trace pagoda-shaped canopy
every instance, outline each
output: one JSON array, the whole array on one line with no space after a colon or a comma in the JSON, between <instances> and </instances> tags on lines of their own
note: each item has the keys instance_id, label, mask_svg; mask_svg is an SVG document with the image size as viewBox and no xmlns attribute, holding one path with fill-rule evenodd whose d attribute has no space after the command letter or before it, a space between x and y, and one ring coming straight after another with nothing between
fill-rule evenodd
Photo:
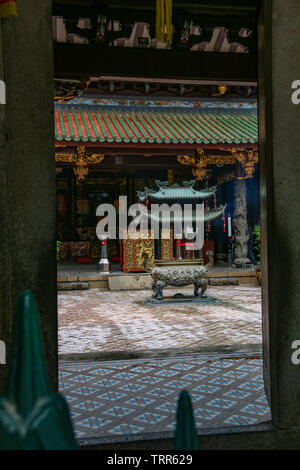
<instances>
[{"instance_id":1,"label":"pagoda-shaped canopy","mask_svg":"<svg viewBox=\"0 0 300 470\"><path fill-rule=\"evenodd\" d=\"M193 188L197 180L186 181L182 181L182 186L176 183L171 186L169 186L167 181L162 181L156 180L157 190L147 188L143 191L138 191L137 193L140 201L143 202L147 199L149 202L168 201L172 201L193 200L193 201L206 199L212 196L216 193L216 186L205 189L198 190Z\"/></svg>"},{"instance_id":2,"label":"pagoda-shaped canopy","mask_svg":"<svg viewBox=\"0 0 300 470\"><path fill-rule=\"evenodd\" d=\"M192 223L196 221L200 222L202 221L207 222L211 222L215 220L224 215L226 207L226 204L217 207L208 209L204 211L202 215L197 214L194 209L191 213L185 214L181 213L181 214L171 212L167 215L170 217L170 223L182 222L184 217L185 224ZM144 217L146 217L154 221L160 222L162 223L164 219L164 216L162 212L156 213L151 211L149 212L143 205L140 209L140 214Z\"/></svg>"}]
</instances>

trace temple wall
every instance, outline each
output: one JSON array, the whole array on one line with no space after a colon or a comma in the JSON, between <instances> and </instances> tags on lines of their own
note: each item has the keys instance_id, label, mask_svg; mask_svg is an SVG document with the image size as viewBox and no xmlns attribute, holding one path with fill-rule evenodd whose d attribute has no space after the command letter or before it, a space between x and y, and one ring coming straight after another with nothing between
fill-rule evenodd
<instances>
[{"instance_id":1,"label":"temple wall","mask_svg":"<svg viewBox=\"0 0 300 470\"><path fill-rule=\"evenodd\" d=\"M299 78L300 43L297 37L300 21L300 4L298 0L290 0L286 3L279 0L265 0L259 31L259 79L260 163L261 225L263 277L263 330L265 361L265 371L264 378L271 406L273 421L279 428L296 427L300 422L300 366L292 363L292 343L300 338L300 291L299 287L300 265L299 237L300 231L299 193L300 181L300 135L299 131L300 105L292 102L292 83Z\"/></svg>"},{"instance_id":2,"label":"temple wall","mask_svg":"<svg viewBox=\"0 0 300 470\"><path fill-rule=\"evenodd\" d=\"M53 387L57 385L57 345L55 219L55 174L53 112L53 66L51 24L51 14L52 2L48 0L17 0L18 16L0 19L0 79L4 78L7 92L6 105L0 105L0 224L0 339L6 342L9 362L10 341L12 326L12 317L17 294L23 289L31 289L35 294L40 314L47 354L48 370ZM0 365L0 390L2 390L4 379L7 373L7 366Z\"/></svg>"}]
</instances>

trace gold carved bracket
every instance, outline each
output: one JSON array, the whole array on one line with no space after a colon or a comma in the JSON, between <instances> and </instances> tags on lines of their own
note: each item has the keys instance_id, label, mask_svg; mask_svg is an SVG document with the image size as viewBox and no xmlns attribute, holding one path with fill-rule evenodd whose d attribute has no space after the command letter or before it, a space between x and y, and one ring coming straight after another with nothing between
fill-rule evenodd
<instances>
[{"instance_id":1,"label":"gold carved bracket","mask_svg":"<svg viewBox=\"0 0 300 470\"><path fill-rule=\"evenodd\" d=\"M55 152L55 159L56 163L72 163L74 167L73 170L75 175L77 179L77 183L83 181L87 175L89 170L89 165L98 164L102 162L104 158L104 154L100 154L96 153L88 154L86 152L86 147L82 145L76 148L76 153L63 153Z\"/></svg>"},{"instance_id":2,"label":"gold carved bracket","mask_svg":"<svg viewBox=\"0 0 300 470\"><path fill-rule=\"evenodd\" d=\"M226 154L205 155L205 151L198 147L196 156L182 155L177 155L177 161L182 164L191 166L193 175L194 175L197 181L203 180L207 174L207 165L216 165L220 167L224 165L231 165L240 162L245 172L245 178L249 178L253 177L255 166L258 162L258 150L237 148L220 148L221 151L230 152Z\"/></svg>"},{"instance_id":3,"label":"gold carved bracket","mask_svg":"<svg viewBox=\"0 0 300 470\"><path fill-rule=\"evenodd\" d=\"M231 150L232 155L236 157L236 160L240 162L245 174L244 178L246 179L248 178L252 178L255 170L255 165L258 163L259 159L258 155L258 151L253 149L234 149L236 148L232 149Z\"/></svg>"},{"instance_id":4,"label":"gold carved bracket","mask_svg":"<svg viewBox=\"0 0 300 470\"><path fill-rule=\"evenodd\" d=\"M178 155L177 157L177 161L183 165L187 165L192 167L192 172L196 179L198 181L202 180L205 177L206 173L206 165L201 160L196 158L197 157L186 155Z\"/></svg>"}]
</instances>

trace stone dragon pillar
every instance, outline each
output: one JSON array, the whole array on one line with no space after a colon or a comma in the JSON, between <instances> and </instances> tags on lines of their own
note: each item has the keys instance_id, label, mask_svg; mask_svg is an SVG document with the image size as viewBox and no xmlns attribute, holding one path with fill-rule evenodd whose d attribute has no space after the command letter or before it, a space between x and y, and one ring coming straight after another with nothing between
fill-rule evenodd
<instances>
[{"instance_id":1,"label":"stone dragon pillar","mask_svg":"<svg viewBox=\"0 0 300 470\"><path fill-rule=\"evenodd\" d=\"M240 267L244 264L251 263L251 262L247 256L248 254L248 244L249 236L247 218L246 191L246 184L245 179L236 179L234 183L234 190L235 206L233 216L233 226L235 234L235 243L234 260L234 264L236 267Z\"/></svg>"}]
</instances>

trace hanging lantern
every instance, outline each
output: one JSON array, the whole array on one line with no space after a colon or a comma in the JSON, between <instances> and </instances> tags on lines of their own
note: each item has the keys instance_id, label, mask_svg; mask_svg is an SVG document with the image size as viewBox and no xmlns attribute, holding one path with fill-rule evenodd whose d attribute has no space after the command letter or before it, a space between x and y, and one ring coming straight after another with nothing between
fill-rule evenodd
<instances>
[{"instance_id":1,"label":"hanging lantern","mask_svg":"<svg viewBox=\"0 0 300 470\"><path fill-rule=\"evenodd\" d=\"M207 231L210 232L211 230L210 223L208 220L207 225Z\"/></svg>"},{"instance_id":2,"label":"hanging lantern","mask_svg":"<svg viewBox=\"0 0 300 470\"><path fill-rule=\"evenodd\" d=\"M172 0L156 0L156 38L158 42L167 42L170 46L172 43Z\"/></svg>"},{"instance_id":3,"label":"hanging lantern","mask_svg":"<svg viewBox=\"0 0 300 470\"><path fill-rule=\"evenodd\" d=\"M216 197L215 195L213 200L214 206L215 209L216 207Z\"/></svg>"},{"instance_id":4,"label":"hanging lantern","mask_svg":"<svg viewBox=\"0 0 300 470\"><path fill-rule=\"evenodd\" d=\"M226 219L224 214L223 221L223 231L226 232Z\"/></svg>"}]
</instances>

